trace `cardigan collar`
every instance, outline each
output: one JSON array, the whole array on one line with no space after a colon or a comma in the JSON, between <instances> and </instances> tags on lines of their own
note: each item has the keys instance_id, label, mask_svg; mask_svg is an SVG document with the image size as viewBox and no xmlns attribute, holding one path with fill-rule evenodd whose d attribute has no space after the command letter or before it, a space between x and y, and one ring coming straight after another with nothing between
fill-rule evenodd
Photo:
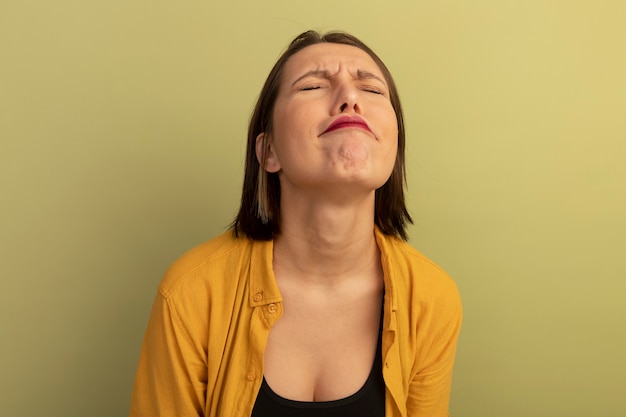
<instances>
[{"instance_id":1,"label":"cardigan collar","mask_svg":"<svg viewBox=\"0 0 626 417\"><path fill-rule=\"evenodd\" d=\"M256 240L251 242L252 246L252 251L249 269L250 277L250 287L249 302L251 307L254 307L273 303L282 302L282 297L277 285L273 269L273 240L265 241ZM397 238L384 235L375 225L374 230L375 239L381 255L381 263L383 271L385 292L385 303L391 307L391 311L397 310L397 295L394 286L394 276L393 263L390 258L392 241Z\"/></svg>"}]
</instances>

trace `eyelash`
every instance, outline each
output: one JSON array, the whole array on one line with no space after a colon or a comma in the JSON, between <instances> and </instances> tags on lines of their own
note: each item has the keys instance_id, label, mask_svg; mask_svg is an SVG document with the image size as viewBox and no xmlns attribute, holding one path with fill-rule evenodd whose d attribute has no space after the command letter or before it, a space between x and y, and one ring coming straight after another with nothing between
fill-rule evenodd
<instances>
[{"instance_id":1,"label":"eyelash","mask_svg":"<svg viewBox=\"0 0 626 417\"><path fill-rule=\"evenodd\" d=\"M384 93L376 88L364 87L360 90L367 92L380 95L384 95ZM319 89L323 88L320 86L306 86L299 89L302 91L310 91Z\"/></svg>"},{"instance_id":2,"label":"eyelash","mask_svg":"<svg viewBox=\"0 0 626 417\"><path fill-rule=\"evenodd\" d=\"M384 95L385 94L381 91L375 88L374 88L364 87L366 88L362 88L362 90L368 92L380 95Z\"/></svg>"}]
</instances>

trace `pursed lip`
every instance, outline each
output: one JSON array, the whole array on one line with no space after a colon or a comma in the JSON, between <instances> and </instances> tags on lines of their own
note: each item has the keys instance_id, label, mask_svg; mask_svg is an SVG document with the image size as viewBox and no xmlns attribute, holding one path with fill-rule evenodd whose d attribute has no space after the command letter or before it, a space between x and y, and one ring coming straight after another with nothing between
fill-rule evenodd
<instances>
[{"instance_id":1,"label":"pursed lip","mask_svg":"<svg viewBox=\"0 0 626 417\"><path fill-rule=\"evenodd\" d=\"M339 129L346 128L359 128L371 132L371 130L368 125L361 117L357 116L342 116L333 121L324 131L322 135L329 132Z\"/></svg>"}]
</instances>

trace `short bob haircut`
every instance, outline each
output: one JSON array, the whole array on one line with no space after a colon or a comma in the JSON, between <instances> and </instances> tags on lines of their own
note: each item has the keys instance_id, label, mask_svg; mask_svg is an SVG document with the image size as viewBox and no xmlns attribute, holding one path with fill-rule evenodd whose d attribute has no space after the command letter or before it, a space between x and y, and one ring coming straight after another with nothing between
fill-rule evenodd
<instances>
[{"instance_id":1,"label":"short bob haircut","mask_svg":"<svg viewBox=\"0 0 626 417\"><path fill-rule=\"evenodd\" d=\"M259 163L256 153L256 138L261 133L271 133L274 106L277 98L285 64L294 54L311 45L322 43L332 43L354 46L366 52L375 62L383 74L388 85L391 103L396 115L398 128L398 146L395 164L390 177L385 184L375 191L375 224L382 233L407 240L406 226L412 222L404 201L404 188L406 181L405 158L405 133L403 115L398 93L391 74L383 62L370 48L357 38L344 32L335 31L322 34L311 30L298 35L291 43L275 64L268 76L262 89L250 120L248 131L245 171L240 210L231 226L236 236L244 236L256 240L270 240L280 232L280 181L277 173L269 173L262 168L263 164Z\"/></svg>"}]
</instances>

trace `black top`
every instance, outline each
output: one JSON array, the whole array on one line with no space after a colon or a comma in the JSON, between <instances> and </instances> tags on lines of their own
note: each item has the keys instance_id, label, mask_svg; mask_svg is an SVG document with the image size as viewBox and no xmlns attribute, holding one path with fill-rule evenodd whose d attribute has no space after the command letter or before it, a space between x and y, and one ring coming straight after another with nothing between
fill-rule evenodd
<instances>
[{"instance_id":1,"label":"black top","mask_svg":"<svg viewBox=\"0 0 626 417\"><path fill-rule=\"evenodd\" d=\"M273 392L264 378L253 409L251 417L351 417L355 416L364 417L385 417L385 395L386 389L382 373L381 332L379 332L379 337L377 351L370 375L364 385L355 393L345 398L331 401L311 402L297 401L286 399Z\"/></svg>"}]
</instances>

